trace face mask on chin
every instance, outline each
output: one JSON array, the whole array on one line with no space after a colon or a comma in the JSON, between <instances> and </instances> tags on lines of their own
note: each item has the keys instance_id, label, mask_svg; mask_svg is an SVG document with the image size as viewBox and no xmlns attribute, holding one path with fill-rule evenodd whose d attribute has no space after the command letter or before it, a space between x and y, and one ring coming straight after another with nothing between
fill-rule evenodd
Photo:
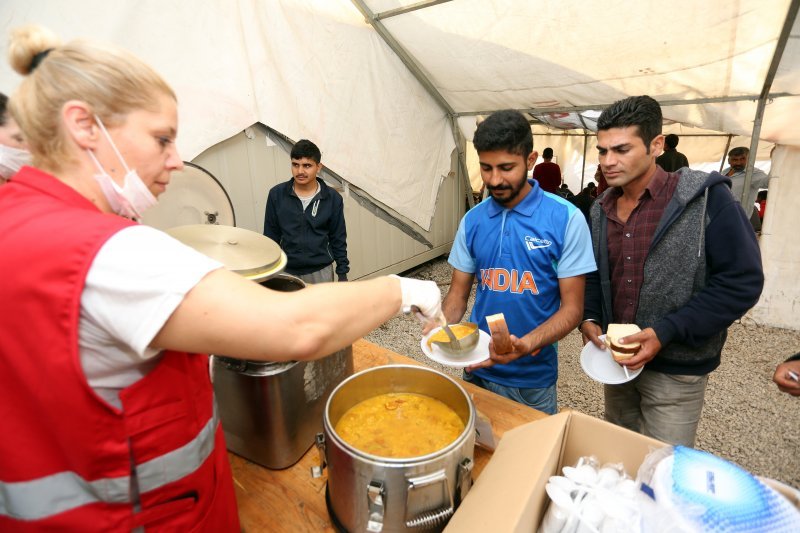
<instances>
[{"instance_id":1,"label":"face mask on chin","mask_svg":"<svg viewBox=\"0 0 800 533\"><path fill-rule=\"evenodd\" d=\"M10 180L12 176L18 172L22 166L29 165L31 161L31 157L30 153L24 150L0 144L0 183Z\"/></svg>"},{"instance_id":2,"label":"face mask on chin","mask_svg":"<svg viewBox=\"0 0 800 533\"><path fill-rule=\"evenodd\" d=\"M94 116L100 128L126 172L122 186L118 185L103 168L92 151L87 148L87 152L97 168L98 173L94 176L100 186L102 192L113 212L119 215L136 220L140 219L145 211L157 204L157 199L149 190L138 175L137 171L128 167L99 117Z\"/></svg>"}]
</instances>

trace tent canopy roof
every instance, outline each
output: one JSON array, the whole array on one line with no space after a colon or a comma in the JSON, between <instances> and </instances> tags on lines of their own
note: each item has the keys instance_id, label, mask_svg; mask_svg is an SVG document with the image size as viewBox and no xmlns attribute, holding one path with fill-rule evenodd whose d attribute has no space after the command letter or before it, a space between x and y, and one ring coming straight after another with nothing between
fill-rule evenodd
<instances>
[{"instance_id":1,"label":"tent canopy roof","mask_svg":"<svg viewBox=\"0 0 800 533\"><path fill-rule=\"evenodd\" d=\"M711 130L750 136L758 98L763 89L774 54L782 55L771 88L761 138L774 143L800 145L800 129L790 113L784 111L800 106L800 24L794 19L786 48L776 47L792 2L788 0L744 0L739 2L676 0L668 5L656 0L588 3L577 0L501 3L467 0L424 2L385 0L354 1L369 8L397 41L418 63L419 68L458 116L480 114L507 108L536 112L596 109L630 95L647 94L662 102L665 119ZM381 12L416 5L418 9L386 18Z\"/></svg>"},{"instance_id":2,"label":"tent canopy roof","mask_svg":"<svg viewBox=\"0 0 800 533\"><path fill-rule=\"evenodd\" d=\"M0 4L0 23L5 31L27 23L40 23L57 32L66 41L79 37L112 42L130 50L155 67L175 89L179 99L181 128L177 144L186 160L259 121L293 139L310 138L322 148L323 162L347 180L424 229L430 228L440 183L449 173L459 128L466 139L472 139L476 114L509 108L541 112L598 108L629 95L646 94L671 105L663 107L665 118L690 126L745 136L751 135L758 99L770 77L773 56L780 55L770 93L776 96L767 103L760 137L773 143L800 145L800 28L793 14L787 27L787 13L796 13L799 0L694 1L618 0L595 2L572 0L489 2L482 0L420 1L402 0L264 0L259 2L189 1L158 3L119 0L111 10L102 0L67 3L44 0L10 0ZM3 62L0 66L0 91L12 93L20 78ZM783 27L792 28L784 50L780 45Z\"/></svg>"}]
</instances>

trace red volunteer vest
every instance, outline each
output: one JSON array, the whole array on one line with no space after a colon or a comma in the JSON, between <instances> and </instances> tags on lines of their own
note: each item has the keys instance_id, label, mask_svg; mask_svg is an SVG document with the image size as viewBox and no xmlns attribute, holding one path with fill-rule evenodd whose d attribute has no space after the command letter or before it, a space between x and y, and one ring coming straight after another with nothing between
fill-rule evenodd
<instances>
[{"instance_id":1,"label":"red volunteer vest","mask_svg":"<svg viewBox=\"0 0 800 533\"><path fill-rule=\"evenodd\" d=\"M116 409L100 399L87 384L78 356L78 327L80 299L88 269L101 246L117 231L134 224L120 217L99 212L94 205L71 188L41 171L26 167L0 190L0 436L0 531L126 531L143 525L148 531L239 531L237 509L221 426L216 415L206 355L167 352L149 374L121 392L122 409ZM138 492L139 506L133 505Z\"/></svg>"}]
</instances>

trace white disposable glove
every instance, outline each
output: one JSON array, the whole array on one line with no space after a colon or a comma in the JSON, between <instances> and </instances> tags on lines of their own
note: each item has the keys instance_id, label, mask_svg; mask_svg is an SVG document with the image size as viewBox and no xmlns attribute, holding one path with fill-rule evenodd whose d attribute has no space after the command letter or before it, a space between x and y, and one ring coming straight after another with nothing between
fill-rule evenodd
<instances>
[{"instance_id":1,"label":"white disposable glove","mask_svg":"<svg viewBox=\"0 0 800 533\"><path fill-rule=\"evenodd\" d=\"M412 305L423 320L437 320L441 313L441 293L438 286L435 282L402 277L394 275L390 276L396 278L400 281L402 301L399 313L407 313L412 312Z\"/></svg>"}]
</instances>

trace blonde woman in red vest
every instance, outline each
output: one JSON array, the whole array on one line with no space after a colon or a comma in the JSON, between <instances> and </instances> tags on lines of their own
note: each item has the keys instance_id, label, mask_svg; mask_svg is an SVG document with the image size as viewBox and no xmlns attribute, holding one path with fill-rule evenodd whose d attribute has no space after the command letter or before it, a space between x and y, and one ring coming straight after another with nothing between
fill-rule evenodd
<instances>
[{"instance_id":1,"label":"blonde woman in red vest","mask_svg":"<svg viewBox=\"0 0 800 533\"><path fill-rule=\"evenodd\" d=\"M81 41L62 45L44 28L26 27L12 33L8 53L13 68L25 77L9 103L28 143L34 162L0 190L0 247L3 251L0 303L0 530L122 531L140 528L175 531L239 531L237 511L221 428L215 414L206 353L219 353L251 360L305 360L333 353L414 304L429 318L440 312L440 292L433 282L385 277L363 282L314 285L300 292L275 292L249 281L160 232L134 222L168 185L171 171L183 168L175 143L178 127L175 94L159 75L135 57L117 48Z\"/></svg>"}]
</instances>

